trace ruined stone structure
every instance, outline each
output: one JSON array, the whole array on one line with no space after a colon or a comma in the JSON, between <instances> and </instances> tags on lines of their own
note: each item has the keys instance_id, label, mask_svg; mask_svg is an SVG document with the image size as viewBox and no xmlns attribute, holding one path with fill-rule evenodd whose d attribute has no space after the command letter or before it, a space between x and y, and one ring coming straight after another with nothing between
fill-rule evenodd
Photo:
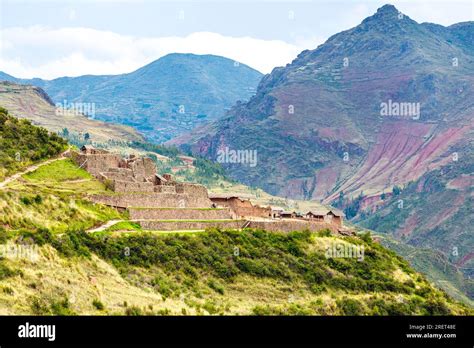
<instances>
[{"instance_id":1,"label":"ruined stone structure","mask_svg":"<svg viewBox=\"0 0 474 348\"><path fill-rule=\"evenodd\" d=\"M104 183L114 194L91 195L90 199L95 202L128 211L131 220L140 224L143 229L168 231L175 230L198 230L215 227L238 229L246 227L288 232L295 230L304 230L317 231L326 228L336 233L342 229L342 214L334 210L320 211L312 211L303 216L296 212L286 212L280 209L255 205L248 199L241 198L237 195L208 195L207 189L201 185L174 181L172 174L157 175L154 162L150 158L131 156L127 158L85 145L80 152L73 152L70 157L79 165ZM184 160L191 161L191 157L184 156Z\"/></svg>"},{"instance_id":2,"label":"ruined stone structure","mask_svg":"<svg viewBox=\"0 0 474 348\"><path fill-rule=\"evenodd\" d=\"M272 212L270 207L261 207L257 205L253 205L248 199L243 199L237 196L233 195L211 195L210 198L215 205L219 207L226 207L230 209L234 214L236 218L250 218L254 217L267 218L271 218L272 214L270 213Z\"/></svg>"}]
</instances>

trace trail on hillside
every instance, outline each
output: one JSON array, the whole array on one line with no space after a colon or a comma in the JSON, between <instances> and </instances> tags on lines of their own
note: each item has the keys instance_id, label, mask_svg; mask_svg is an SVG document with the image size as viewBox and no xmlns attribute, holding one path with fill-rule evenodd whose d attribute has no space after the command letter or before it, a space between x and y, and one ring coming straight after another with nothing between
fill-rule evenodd
<instances>
[{"instance_id":1,"label":"trail on hillside","mask_svg":"<svg viewBox=\"0 0 474 348\"><path fill-rule=\"evenodd\" d=\"M110 220L103 224L98 227L86 230L87 233L91 233L98 232L105 230L110 227L116 224L117 223L125 221L126 220L116 219L114 220Z\"/></svg>"},{"instance_id":2,"label":"trail on hillside","mask_svg":"<svg viewBox=\"0 0 474 348\"><path fill-rule=\"evenodd\" d=\"M69 149L64 152L60 154L60 156L43 162L32 165L28 167L22 171L14 174L8 177L6 177L4 181L0 182L0 189L2 189L7 185L12 182L18 179L22 176L28 173L36 170L41 167L45 165L47 165L56 161L64 159L66 155L70 151Z\"/></svg>"}]
</instances>

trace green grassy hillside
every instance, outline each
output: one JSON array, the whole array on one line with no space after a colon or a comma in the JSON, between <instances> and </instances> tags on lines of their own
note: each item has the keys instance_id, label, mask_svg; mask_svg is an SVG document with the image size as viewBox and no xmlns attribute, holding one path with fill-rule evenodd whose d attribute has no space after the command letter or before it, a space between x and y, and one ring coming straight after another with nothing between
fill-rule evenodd
<instances>
[{"instance_id":1,"label":"green grassy hillside","mask_svg":"<svg viewBox=\"0 0 474 348\"><path fill-rule=\"evenodd\" d=\"M33 126L30 121L18 119L9 115L6 109L0 107L0 182L5 177L34 163L57 155L68 147L65 140L43 128Z\"/></svg>"},{"instance_id":2,"label":"green grassy hillside","mask_svg":"<svg viewBox=\"0 0 474 348\"><path fill-rule=\"evenodd\" d=\"M366 234L362 237L336 237L323 230L319 233L297 232L288 234L251 230L240 231L211 229L205 232L182 234L177 233L113 232L85 233L86 229L112 219L127 218L105 206L88 203L85 198L88 193L107 192L105 187L67 159L48 164L10 184L0 194L0 246L37 246L37 259L6 257L0 259L0 314L124 314L131 315L202 314L369 315L437 315L444 314L465 315L473 312L437 289L393 252L374 242ZM326 258L326 250L337 245L364 248L363 261L355 258Z\"/></svg>"}]
</instances>

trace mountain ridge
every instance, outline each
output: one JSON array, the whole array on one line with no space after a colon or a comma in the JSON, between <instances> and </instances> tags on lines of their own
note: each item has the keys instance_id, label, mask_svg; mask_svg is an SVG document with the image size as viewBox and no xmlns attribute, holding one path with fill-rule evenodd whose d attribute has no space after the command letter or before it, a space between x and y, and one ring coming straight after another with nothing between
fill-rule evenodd
<instances>
[{"instance_id":1,"label":"mountain ridge","mask_svg":"<svg viewBox=\"0 0 474 348\"><path fill-rule=\"evenodd\" d=\"M196 126L219 117L222 111L238 100L246 99L251 96L262 74L256 70L227 58L214 55L202 55L173 53L165 56L129 73L114 75L87 75L76 77L61 77L53 80L31 79L17 79L5 73L0 73L0 78L18 83L35 85L44 89L55 103L95 103L96 111L93 117L103 121L127 125L135 128L153 142L163 142Z\"/></svg>"}]
</instances>

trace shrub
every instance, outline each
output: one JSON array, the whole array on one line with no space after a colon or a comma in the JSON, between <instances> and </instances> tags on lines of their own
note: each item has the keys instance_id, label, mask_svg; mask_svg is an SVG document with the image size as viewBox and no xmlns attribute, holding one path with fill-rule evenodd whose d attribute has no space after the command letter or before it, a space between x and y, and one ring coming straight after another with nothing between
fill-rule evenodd
<instances>
[{"instance_id":1,"label":"shrub","mask_svg":"<svg viewBox=\"0 0 474 348\"><path fill-rule=\"evenodd\" d=\"M152 284L159 293L165 297L168 297L172 295L175 288L174 284L173 284L165 278L159 277L155 277L157 278L153 279Z\"/></svg>"},{"instance_id":2,"label":"shrub","mask_svg":"<svg viewBox=\"0 0 474 348\"><path fill-rule=\"evenodd\" d=\"M449 315L450 311L446 304L444 303L439 299L429 298L425 303L424 307L428 315Z\"/></svg>"},{"instance_id":3,"label":"shrub","mask_svg":"<svg viewBox=\"0 0 474 348\"><path fill-rule=\"evenodd\" d=\"M41 246L47 243L51 243L53 240L53 236L51 232L46 228L40 228L36 231L37 232L31 235L31 236L35 242L36 243Z\"/></svg>"},{"instance_id":4,"label":"shrub","mask_svg":"<svg viewBox=\"0 0 474 348\"><path fill-rule=\"evenodd\" d=\"M36 195L33 200L34 200L34 203L39 204L41 204L43 200L41 196L40 195Z\"/></svg>"},{"instance_id":5,"label":"shrub","mask_svg":"<svg viewBox=\"0 0 474 348\"><path fill-rule=\"evenodd\" d=\"M337 306L338 306L344 315L354 316L363 314L363 308L362 304L358 301L354 299L344 297L344 298L341 299L336 301Z\"/></svg>"},{"instance_id":6,"label":"shrub","mask_svg":"<svg viewBox=\"0 0 474 348\"><path fill-rule=\"evenodd\" d=\"M0 225L0 244L3 244L7 242L10 237L9 233L2 227Z\"/></svg>"},{"instance_id":7,"label":"shrub","mask_svg":"<svg viewBox=\"0 0 474 348\"><path fill-rule=\"evenodd\" d=\"M99 300L98 299L94 299L92 302L93 306L98 310L103 310L105 307L103 303Z\"/></svg>"},{"instance_id":8,"label":"shrub","mask_svg":"<svg viewBox=\"0 0 474 348\"><path fill-rule=\"evenodd\" d=\"M71 309L70 308L70 304L68 299L67 297L63 299L58 301L53 301L50 306L52 314L55 315L66 316L75 315L76 313Z\"/></svg>"},{"instance_id":9,"label":"shrub","mask_svg":"<svg viewBox=\"0 0 474 348\"><path fill-rule=\"evenodd\" d=\"M33 202L29 197L25 196L23 197L21 197L20 200L24 205L31 205Z\"/></svg>"},{"instance_id":10,"label":"shrub","mask_svg":"<svg viewBox=\"0 0 474 348\"><path fill-rule=\"evenodd\" d=\"M224 294L225 290L224 291L224 286L215 280L213 279L212 279L208 282L208 286L216 292L222 295Z\"/></svg>"},{"instance_id":11,"label":"shrub","mask_svg":"<svg viewBox=\"0 0 474 348\"><path fill-rule=\"evenodd\" d=\"M367 243L371 243L372 241L371 235L369 231L366 232L361 234L360 233L360 238Z\"/></svg>"},{"instance_id":12,"label":"shrub","mask_svg":"<svg viewBox=\"0 0 474 348\"><path fill-rule=\"evenodd\" d=\"M18 275L23 276L23 272L21 270L17 269L12 269L7 266L2 262L0 260L0 280L3 280L7 278L16 276Z\"/></svg>"},{"instance_id":13,"label":"shrub","mask_svg":"<svg viewBox=\"0 0 474 348\"><path fill-rule=\"evenodd\" d=\"M141 309L139 307L135 306L130 306L132 307L127 307L125 311L125 315L130 316L139 316L143 315L143 313Z\"/></svg>"},{"instance_id":14,"label":"shrub","mask_svg":"<svg viewBox=\"0 0 474 348\"><path fill-rule=\"evenodd\" d=\"M3 287L2 291L6 294L10 295L14 295L14 290L10 287L7 286Z\"/></svg>"},{"instance_id":15,"label":"shrub","mask_svg":"<svg viewBox=\"0 0 474 348\"><path fill-rule=\"evenodd\" d=\"M51 313L50 309L46 301L43 299L37 297L31 297L29 301L30 303L30 307L34 315L50 315Z\"/></svg>"},{"instance_id":16,"label":"shrub","mask_svg":"<svg viewBox=\"0 0 474 348\"><path fill-rule=\"evenodd\" d=\"M318 231L317 235L320 237L330 237L332 234L330 230L328 229L323 229L325 230Z\"/></svg>"}]
</instances>

